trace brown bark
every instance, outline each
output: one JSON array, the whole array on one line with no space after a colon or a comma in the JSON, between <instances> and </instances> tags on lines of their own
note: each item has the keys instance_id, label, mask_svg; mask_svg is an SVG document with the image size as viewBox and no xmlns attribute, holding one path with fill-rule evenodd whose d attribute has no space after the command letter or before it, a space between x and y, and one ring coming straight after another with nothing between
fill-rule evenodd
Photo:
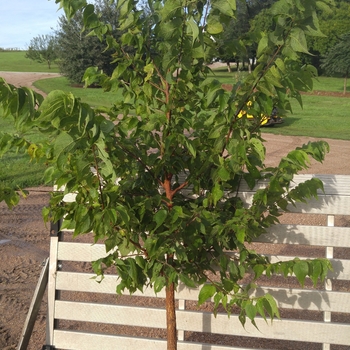
<instances>
[{"instance_id":1,"label":"brown bark","mask_svg":"<svg viewBox=\"0 0 350 350\"><path fill-rule=\"evenodd\" d=\"M166 306L167 328L167 350L177 350L177 335L176 324L175 301L175 290L174 283L171 283L170 285L166 287Z\"/></svg>"}]
</instances>

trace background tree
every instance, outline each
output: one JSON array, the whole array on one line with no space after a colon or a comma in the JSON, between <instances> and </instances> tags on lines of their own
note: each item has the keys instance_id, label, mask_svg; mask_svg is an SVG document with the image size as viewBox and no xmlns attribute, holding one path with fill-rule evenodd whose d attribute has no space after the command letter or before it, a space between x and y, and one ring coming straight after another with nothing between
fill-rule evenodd
<instances>
[{"instance_id":1,"label":"background tree","mask_svg":"<svg viewBox=\"0 0 350 350\"><path fill-rule=\"evenodd\" d=\"M313 64L318 69L320 74L322 74L321 61L321 57L326 55L328 51L338 43L343 34L350 32L350 3L347 1L336 1L336 6L330 11L319 11L319 24L323 35L320 35L306 38L309 51L312 55L302 55L302 61L308 64Z\"/></svg>"},{"instance_id":2,"label":"background tree","mask_svg":"<svg viewBox=\"0 0 350 350\"><path fill-rule=\"evenodd\" d=\"M244 62L248 63L249 71L251 67L250 62L255 60L256 46L256 39L251 37L250 32L257 33L257 30L252 31L250 30L252 22L259 13L264 13L253 23L258 23L265 22L267 13L266 10L277 0L270 0L262 1L252 0L250 1L240 0L236 2L236 8L235 18L231 19L229 23L225 25L222 33L218 39L218 58L227 64L229 72L231 71L230 62L236 62L236 68L239 69L239 63L242 62L244 69ZM271 15L267 18L272 19Z\"/></svg>"},{"instance_id":3,"label":"background tree","mask_svg":"<svg viewBox=\"0 0 350 350\"><path fill-rule=\"evenodd\" d=\"M333 47L329 51L322 61L321 67L325 70L326 74L333 76L339 74L344 77L344 84L343 93L346 94L347 84L347 78L349 77L350 69L350 31L349 33L342 35L339 42Z\"/></svg>"},{"instance_id":4,"label":"background tree","mask_svg":"<svg viewBox=\"0 0 350 350\"><path fill-rule=\"evenodd\" d=\"M235 14L235 0L188 1L178 0L151 1L152 19L143 16L136 1L128 0L118 1L119 23L123 34L117 42L107 24L99 21L93 6L84 1L56 0L64 9L68 18L72 18L77 10L81 10L85 26L98 35L104 34L117 66L110 77L97 67L89 68L84 77L86 85L96 82L111 91L120 90L124 97L111 108L95 109L81 102L68 92L54 91L42 102L39 95L28 89L16 88L3 82L0 87L3 116L13 116L15 125L21 129L24 125L36 128L51 140L44 144L34 144L12 135L4 135L0 143L6 149L12 146L28 149L33 157L44 158L49 165L45 175L46 180L65 187L65 191L51 194L50 207L44 210L45 219L56 221L65 217L63 228L73 228L75 235L93 231L95 240L104 240L108 256L93 263L96 273L101 275L105 266L115 266L119 277L117 292L142 290L146 286L152 286L156 292L166 289L166 301L168 350L176 350L176 321L174 292L180 282L190 287L201 286L199 304L213 296L216 310L221 303L229 315L234 305L238 306L242 325L259 314L266 319L278 316L277 304L269 294L251 298L255 280L264 273L295 273L302 285L306 276L310 276L314 282L325 277L330 266L328 261L322 259L271 263L267 258L252 251L247 243L264 233L265 229L278 221L278 217L288 204L315 196L322 183L315 178L292 189L290 185L294 174L308 166L309 156L321 161L327 151L327 144L323 142L304 145L283 158L277 168L265 168L265 150L259 127L261 114L270 112L277 96L278 107L290 109L289 98L294 97L301 101L300 92L312 88L313 67L299 65L299 52L307 52L305 35L317 32L316 8L327 5L329 0L281 0L275 3L271 14L277 19L274 31L261 37L257 48L258 64L255 70L229 92L222 89L220 82L208 76L210 70L205 63L216 48L215 38ZM256 192L250 206L245 206L237 194L243 180L251 187L262 178L268 180L268 186ZM241 110L248 110L257 120L252 123L238 116ZM75 202L63 203L64 193L77 193ZM239 282L250 271L254 271L249 284L243 287ZM315 30L310 33L306 28L311 25Z\"/></svg>"},{"instance_id":5,"label":"background tree","mask_svg":"<svg viewBox=\"0 0 350 350\"><path fill-rule=\"evenodd\" d=\"M25 57L37 62L42 63L47 63L49 69L51 68L51 64L57 59L57 41L55 35L46 34L48 35L40 35L31 39L28 49L26 53Z\"/></svg>"},{"instance_id":6,"label":"background tree","mask_svg":"<svg viewBox=\"0 0 350 350\"><path fill-rule=\"evenodd\" d=\"M219 38L217 39L218 45L217 57L216 58L227 64L227 68L230 73L231 71L231 63L234 62L236 63L236 69L238 72L239 66L239 62L247 57L246 50L241 51L244 46L242 41L239 37L240 33L237 30L237 20L233 19L226 25L224 25L224 29ZM240 58L238 54L242 56Z\"/></svg>"},{"instance_id":7,"label":"background tree","mask_svg":"<svg viewBox=\"0 0 350 350\"><path fill-rule=\"evenodd\" d=\"M84 29L84 18L82 12L77 12L75 16L70 20L63 16L58 19L58 28L56 32L57 40L59 48L59 65L61 73L69 79L73 83L81 84L84 73L87 68L92 66L96 66L108 75L112 73L116 65L113 61L112 50L105 50L106 44L104 40L99 40L104 37L102 32L100 39L94 35L90 37ZM96 0L95 4L100 20L109 25L114 39L118 38L118 13L114 4L107 0Z\"/></svg>"}]
</instances>

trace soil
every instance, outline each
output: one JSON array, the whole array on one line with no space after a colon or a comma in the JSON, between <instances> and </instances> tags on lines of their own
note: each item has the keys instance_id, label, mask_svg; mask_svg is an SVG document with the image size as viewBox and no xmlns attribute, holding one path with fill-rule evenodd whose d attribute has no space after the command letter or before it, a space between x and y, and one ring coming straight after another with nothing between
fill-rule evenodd
<instances>
[{"instance_id":1,"label":"soil","mask_svg":"<svg viewBox=\"0 0 350 350\"><path fill-rule=\"evenodd\" d=\"M48 202L50 188L43 187L29 189L29 196L12 210L7 209L5 203L0 203L0 335L0 350L14 350L18 343L21 332L38 279L44 259L48 257L49 247L49 227L46 227L41 218L41 210ZM350 141L326 140L330 145L330 152L323 164L312 163L307 173L326 174L350 174ZM296 137L265 134L267 153L266 165L275 165L289 151L311 140L307 137ZM41 73L22 73L0 72L0 77L6 78L6 81L17 86L28 86L33 88L32 83L39 79L55 76L57 74ZM28 349L33 350L40 350L45 343L46 302L44 298Z\"/></svg>"}]
</instances>

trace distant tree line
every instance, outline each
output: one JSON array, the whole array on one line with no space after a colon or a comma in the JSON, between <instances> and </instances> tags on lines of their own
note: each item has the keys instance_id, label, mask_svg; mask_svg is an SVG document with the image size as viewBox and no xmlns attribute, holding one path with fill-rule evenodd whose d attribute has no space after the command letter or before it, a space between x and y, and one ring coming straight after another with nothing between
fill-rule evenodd
<instances>
[{"instance_id":1,"label":"distant tree line","mask_svg":"<svg viewBox=\"0 0 350 350\"><path fill-rule=\"evenodd\" d=\"M21 49L17 47L13 47L7 48L0 47L0 51L2 52L7 51L22 51Z\"/></svg>"},{"instance_id":2,"label":"distant tree line","mask_svg":"<svg viewBox=\"0 0 350 350\"><path fill-rule=\"evenodd\" d=\"M40 62L46 62L50 68L52 61L58 62L61 73L73 83L81 83L85 70L92 65L110 76L117 65L109 48L113 44L105 40L104 33L100 33L99 37L91 36L84 31L84 23L88 20L79 12L73 19L68 20L63 16L59 18L58 27L53 34L36 37L32 39L28 48L27 57ZM261 37L275 26L275 18L270 6L277 0L236 0L237 11L236 17L224 26L224 30L217 42L217 49L214 56L208 58L209 61L219 60L226 63L229 71L246 69L251 70L254 66L257 47L257 43ZM350 35L350 0L335 0L335 5L332 11L322 11L319 15L319 24L324 36L305 36L297 38L294 44L302 48L304 53L301 58L303 63L315 66L321 74L339 75L347 77L349 71L349 67L344 57L350 57L350 49L348 43ZM118 29L118 13L114 1L104 0L95 0L95 6L101 20L112 29L114 35L113 40L118 40L122 34ZM149 17L152 10L145 1L144 6L144 14ZM311 26L306 31L312 32ZM342 55L336 54L342 51Z\"/></svg>"}]
</instances>

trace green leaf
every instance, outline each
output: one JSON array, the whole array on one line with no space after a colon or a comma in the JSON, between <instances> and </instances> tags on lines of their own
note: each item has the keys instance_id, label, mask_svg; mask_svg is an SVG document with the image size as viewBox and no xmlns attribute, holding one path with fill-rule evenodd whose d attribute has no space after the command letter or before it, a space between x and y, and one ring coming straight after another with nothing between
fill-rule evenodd
<instances>
[{"instance_id":1,"label":"green leaf","mask_svg":"<svg viewBox=\"0 0 350 350\"><path fill-rule=\"evenodd\" d=\"M191 17L188 22L189 28L190 28L190 32L192 35L192 46L197 38L198 38L199 34L199 29L197 24L194 20L193 17Z\"/></svg>"},{"instance_id":2,"label":"green leaf","mask_svg":"<svg viewBox=\"0 0 350 350\"><path fill-rule=\"evenodd\" d=\"M213 189L212 190L212 195L214 207L216 205L219 200L223 197L224 193L219 183L216 183Z\"/></svg>"},{"instance_id":3,"label":"green leaf","mask_svg":"<svg viewBox=\"0 0 350 350\"><path fill-rule=\"evenodd\" d=\"M293 268L293 271L298 280L302 287L304 286L305 278L309 273L309 267L308 262L300 260L296 262Z\"/></svg>"},{"instance_id":4,"label":"green leaf","mask_svg":"<svg viewBox=\"0 0 350 350\"><path fill-rule=\"evenodd\" d=\"M160 292L164 287L166 283L166 280L164 276L160 276L156 277L156 278L154 282L154 290L156 294Z\"/></svg>"},{"instance_id":5,"label":"green leaf","mask_svg":"<svg viewBox=\"0 0 350 350\"><path fill-rule=\"evenodd\" d=\"M264 51L268 46L268 37L265 35L263 35L258 44L257 55L258 59L261 56Z\"/></svg>"},{"instance_id":6,"label":"green leaf","mask_svg":"<svg viewBox=\"0 0 350 350\"><path fill-rule=\"evenodd\" d=\"M309 53L307 45L307 43L304 31L300 28L294 28L291 30L290 39L291 48L297 52Z\"/></svg>"},{"instance_id":7,"label":"green leaf","mask_svg":"<svg viewBox=\"0 0 350 350\"><path fill-rule=\"evenodd\" d=\"M122 219L123 223L128 227L129 225L130 218L127 211L123 206L120 205L116 207L116 210L119 214Z\"/></svg>"},{"instance_id":8,"label":"green leaf","mask_svg":"<svg viewBox=\"0 0 350 350\"><path fill-rule=\"evenodd\" d=\"M265 156L266 150L264 145L261 140L260 140L257 138L252 138L249 143L250 143L251 146L257 154L260 160L263 161L265 160Z\"/></svg>"},{"instance_id":9,"label":"green leaf","mask_svg":"<svg viewBox=\"0 0 350 350\"><path fill-rule=\"evenodd\" d=\"M144 70L147 74L146 78L145 76L145 81L146 81L150 80L152 76L154 71L154 67L153 63L150 63L144 67Z\"/></svg>"},{"instance_id":10,"label":"green leaf","mask_svg":"<svg viewBox=\"0 0 350 350\"><path fill-rule=\"evenodd\" d=\"M212 0L212 6L214 9L218 9L221 13L227 16L232 17L234 13L233 11L235 8L235 2L231 0L232 1L224 0Z\"/></svg>"},{"instance_id":11,"label":"green leaf","mask_svg":"<svg viewBox=\"0 0 350 350\"><path fill-rule=\"evenodd\" d=\"M312 268L311 278L313 282L314 287L316 287L318 280L321 277L322 273L322 265L320 261L312 261L308 263L311 264Z\"/></svg>"},{"instance_id":12,"label":"green leaf","mask_svg":"<svg viewBox=\"0 0 350 350\"><path fill-rule=\"evenodd\" d=\"M251 321L254 321L255 318L257 313L257 309L255 305L250 301L249 301L245 307L245 310L246 314Z\"/></svg>"},{"instance_id":13,"label":"green leaf","mask_svg":"<svg viewBox=\"0 0 350 350\"><path fill-rule=\"evenodd\" d=\"M161 226L164 222L168 214L168 211L165 209L160 209L153 217L153 221L155 221L157 225L156 226L154 230L155 230Z\"/></svg>"},{"instance_id":14,"label":"green leaf","mask_svg":"<svg viewBox=\"0 0 350 350\"><path fill-rule=\"evenodd\" d=\"M63 8L68 19L70 19L74 16L76 12L86 6L87 4L86 0L77 0L73 1L61 0L55 0L57 5L58 2L60 5L60 9Z\"/></svg>"},{"instance_id":15,"label":"green leaf","mask_svg":"<svg viewBox=\"0 0 350 350\"><path fill-rule=\"evenodd\" d=\"M271 320L273 320L274 316L280 318L280 316L276 301L275 300L270 294L266 294L263 297L265 309L266 309L270 316Z\"/></svg>"},{"instance_id":16,"label":"green leaf","mask_svg":"<svg viewBox=\"0 0 350 350\"><path fill-rule=\"evenodd\" d=\"M63 132L59 134L59 135L56 139L54 145L54 150L56 155L67 149L70 151L74 145L74 141L72 137L68 134L64 132Z\"/></svg>"},{"instance_id":17,"label":"green leaf","mask_svg":"<svg viewBox=\"0 0 350 350\"><path fill-rule=\"evenodd\" d=\"M221 33L223 30L223 26L220 22L219 18L218 17L210 16L207 23L207 32L210 34L215 35Z\"/></svg>"},{"instance_id":18,"label":"green leaf","mask_svg":"<svg viewBox=\"0 0 350 350\"><path fill-rule=\"evenodd\" d=\"M192 141L187 138L185 138L184 141L187 148L190 153L193 157L196 157L196 150L195 146L194 146Z\"/></svg>"},{"instance_id":19,"label":"green leaf","mask_svg":"<svg viewBox=\"0 0 350 350\"><path fill-rule=\"evenodd\" d=\"M240 243L244 243L246 235L246 228L244 226L241 226L237 227L236 233L236 237L237 239Z\"/></svg>"},{"instance_id":20,"label":"green leaf","mask_svg":"<svg viewBox=\"0 0 350 350\"><path fill-rule=\"evenodd\" d=\"M94 5L90 4L88 4L85 8L83 12L83 16L84 28L92 28L98 26L99 22L98 16L95 14L94 9Z\"/></svg>"},{"instance_id":21,"label":"green leaf","mask_svg":"<svg viewBox=\"0 0 350 350\"><path fill-rule=\"evenodd\" d=\"M41 113L40 118L40 120L43 120L50 121L57 117L61 118L61 117L65 115L64 111L65 109L65 103L67 95L65 92L59 90L55 90L51 92L50 92L41 105L39 109Z\"/></svg>"},{"instance_id":22,"label":"green leaf","mask_svg":"<svg viewBox=\"0 0 350 350\"><path fill-rule=\"evenodd\" d=\"M255 277L253 278L257 279L262 275L265 270L265 269L264 265L258 264L257 266L256 264L253 268L254 274L255 272Z\"/></svg>"},{"instance_id":23,"label":"green leaf","mask_svg":"<svg viewBox=\"0 0 350 350\"><path fill-rule=\"evenodd\" d=\"M204 284L199 293L198 298L198 305L202 305L205 302L212 297L213 297L216 292L216 288L214 285L210 284Z\"/></svg>"},{"instance_id":24,"label":"green leaf","mask_svg":"<svg viewBox=\"0 0 350 350\"><path fill-rule=\"evenodd\" d=\"M242 326L245 327L246 319L246 315L244 311L245 310L241 310L241 311L238 318L239 318L239 320Z\"/></svg>"},{"instance_id":25,"label":"green leaf","mask_svg":"<svg viewBox=\"0 0 350 350\"><path fill-rule=\"evenodd\" d=\"M186 286L191 288L195 288L196 286L195 282L187 275L183 273L181 273L180 275L179 273L179 278L181 282L183 282Z\"/></svg>"},{"instance_id":26,"label":"green leaf","mask_svg":"<svg viewBox=\"0 0 350 350\"><path fill-rule=\"evenodd\" d=\"M112 161L111 162L110 156L106 151L106 145L103 139L103 138L100 137L95 144L97 146L98 150L98 155L102 162L101 164L100 162L100 171L103 175L105 178L111 177L112 181L114 181L115 182L117 178Z\"/></svg>"},{"instance_id":27,"label":"green leaf","mask_svg":"<svg viewBox=\"0 0 350 350\"><path fill-rule=\"evenodd\" d=\"M263 300L261 298L257 300L256 305L256 310L263 318L266 322L267 322Z\"/></svg>"},{"instance_id":28,"label":"green leaf","mask_svg":"<svg viewBox=\"0 0 350 350\"><path fill-rule=\"evenodd\" d=\"M160 12L162 16L163 21L164 20L168 19L174 15L174 11L175 13L177 10L182 8L182 5L180 0L175 0L171 1L166 1L164 5L164 6Z\"/></svg>"}]
</instances>

